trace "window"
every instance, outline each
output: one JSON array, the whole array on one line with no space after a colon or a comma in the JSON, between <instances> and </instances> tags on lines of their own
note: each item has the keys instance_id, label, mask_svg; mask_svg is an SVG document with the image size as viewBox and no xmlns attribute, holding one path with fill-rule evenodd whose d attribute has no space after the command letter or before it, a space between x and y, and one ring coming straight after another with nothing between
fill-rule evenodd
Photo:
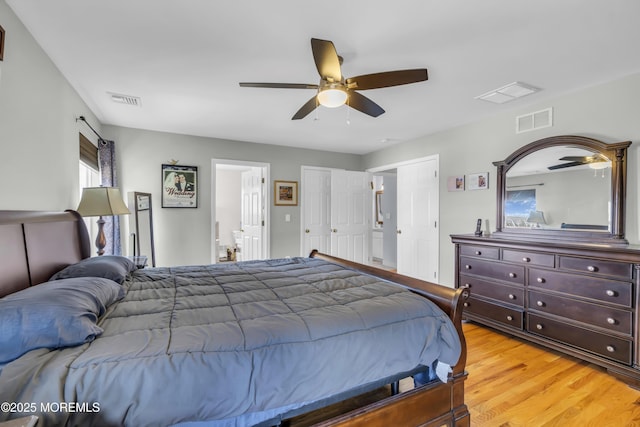
<instances>
[{"instance_id":1,"label":"window","mask_svg":"<svg viewBox=\"0 0 640 427\"><path fill-rule=\"evenodd\" d=\"M95 187L100 185L100 181L97 157L97 147L92 144L84 135L80 134L80 150L79 173L79 195L78 200L81 199L83 187ZM97 223L90 218L84 218L85 223L89 232L91 241L94 241L97 234Z\"/></svg>"}]
</instances>

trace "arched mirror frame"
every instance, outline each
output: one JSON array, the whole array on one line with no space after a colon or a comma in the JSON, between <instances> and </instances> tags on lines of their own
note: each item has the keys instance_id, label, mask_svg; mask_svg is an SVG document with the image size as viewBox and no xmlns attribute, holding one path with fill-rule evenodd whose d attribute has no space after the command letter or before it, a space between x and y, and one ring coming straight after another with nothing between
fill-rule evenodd
<instances>
[{"instance_id":1,"label":"arched mirror frame","mask_svg":"<svg viewBox=\"0 0 640 427\"><path fill-rule=\"evenodd\" d=\"M625 233L626 165L626 158L627 148L631 143L630 141L608 144L598 140L586 137L566 135L546 138L535 141L518 149L503 161L492 162L497 168L497 210L496 233L505 237L541 239L546 240L564 240L595 243L626 244ZM546 148L557 146L566 146L586 149L606 156L611 162L611 209L610 213L611 225L609 232L595 232L591 231L535 229L508 229L504 228L506 193L506 174L518 161L530 154Z\"/></svg>"}]
</instances>

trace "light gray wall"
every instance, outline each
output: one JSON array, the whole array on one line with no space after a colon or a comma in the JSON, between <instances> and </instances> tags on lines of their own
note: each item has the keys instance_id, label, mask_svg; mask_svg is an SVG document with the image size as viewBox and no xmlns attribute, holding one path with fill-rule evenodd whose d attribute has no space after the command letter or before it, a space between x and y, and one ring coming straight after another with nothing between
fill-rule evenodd
<instances>
[{"instance_id":1,"label":"light gray wall","mask_svg":"<svg viewBox=\"0 0 640 427\"><path fill-rule=\"evenodd\" d=\"M124 192L137 191L152 193L157 265L175 265L208 264L211 259L211 184L212 180L211 159L242 160L269 163L271 172L269 187L272 192L274 180L300 181L301 165L361 170L361 156L279 146L157 132L104 125L102 137L116 141L120 186ZM197 209L161 208L161 165L172 159L179 160L179 165L198 166L199 193ZM271 236L270 245L271 257L297 256L300 252L300 206L274 206L270 200ZM291 222L285 222L285 214L291 214Z\"/></svg>"},{"instance_id":2,"label":"light gray wall","mask_svg":"<svg viewBox=\"0 0 640 427\"><path fill-rule=\"evenodd\" d=\"M439 153L440 168L440 283L451 286L454 282L454 253L449 234L468 233L474 232L476 219L490 220L491 229L495 229L496 207L495 183L496 179L493 161L502 160L518 148L530 142L550 136L568 134L587 136L608 142L633 141L628 153L628 174L626 234L629 241L636 244L640 240L638 222L638 174L640 134L640 73L603 84L557 98L520 107L514 102L514 109L487 119L390 147L364 156L363 165L366 169ZM515 134L515 116L543 109L553 107L553 127L520 134ZM446 186L447 176L468 174L489 171L490 184L488 190L448 192Z\"/></svg>"},{"instance_id":3,"label":"light gray wall","mask_svg":"<svg viewBox=\"0 0 640 427\"><path fill-rule=\"evenodd\" d=\"M4 61L0 61L0 155L3 165L3 174L20 185L6 187L0 200L0 209L30 209L59 211L77 206L79 199L79 175L78 171L79 153L79 131L95 143L97 138L83 122L76 122L75 118L83 114L100 133L100 127L95 117L7 5L4 1L0 1L0 11L1 23L5 31Z\"/></svg>"}]
</instances>

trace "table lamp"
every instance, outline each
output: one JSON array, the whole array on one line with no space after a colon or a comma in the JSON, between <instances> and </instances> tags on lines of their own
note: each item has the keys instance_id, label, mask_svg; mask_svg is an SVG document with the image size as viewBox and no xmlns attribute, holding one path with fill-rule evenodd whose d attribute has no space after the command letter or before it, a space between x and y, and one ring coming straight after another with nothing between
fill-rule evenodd
<instances>
[{"instance_id":1,"label":"table lamp","mask_svg":"<svg viewBox=\"0 0 640 427\"><path fill-rule=\"evenodd\" d=\"M101 257L104 253L104 248L107 243L103 228L105 223L103 216L109 216L129 214L131 213L125 204L118 188L112 187L88 187L83 189L81 200L76 210L82 217L87 217L100 216L97 221L98 227L98 232L95 243L98 250L97 253Z\"/></svg>"}]
</instances>

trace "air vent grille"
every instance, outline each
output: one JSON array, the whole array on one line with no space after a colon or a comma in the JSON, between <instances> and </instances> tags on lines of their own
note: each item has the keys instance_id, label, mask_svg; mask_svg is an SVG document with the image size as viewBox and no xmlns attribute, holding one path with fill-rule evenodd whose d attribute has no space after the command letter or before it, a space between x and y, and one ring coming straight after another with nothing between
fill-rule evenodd
<instances>
[{"instance_id":1,"label":"air vent grille","mask_svg":"<svg viewBox=\"0 0 640 427\"><path fill-rule=\"evenodd\" d=\"M140 107L141 105L141 98L139 97L121 94L115 93L108 93L112 101L118 103L123 104Z\"/></svg>"},{"instance_id":2,"label":"air vent grille","mask_svg":"<svg viewBox=\"0 0 640 427\"><path fill-rule=\"evenodd\" d=\"M551 107L546 109L522 115L516 117L516 133L522 133L535 130L553 126L553 110Z\"/></svg>"}]
</instances>

